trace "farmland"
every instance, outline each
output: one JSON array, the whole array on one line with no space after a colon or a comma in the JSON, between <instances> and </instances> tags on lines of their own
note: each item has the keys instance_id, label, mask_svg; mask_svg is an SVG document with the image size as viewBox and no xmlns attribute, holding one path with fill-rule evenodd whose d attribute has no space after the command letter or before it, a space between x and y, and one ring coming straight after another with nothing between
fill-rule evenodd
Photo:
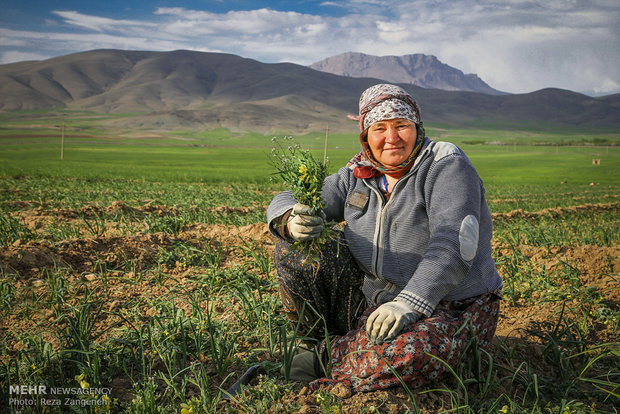
<instances>
[{"instance_id":1,"label":"farmland","mask_svg":"<svg viewBox=\"0 0 620 414\"><path fill-rule=\"evenodd\" d=\"M450 377L428 390L399 389L351 395L338 387L311 393L301 383L287 382L279 370L299 343L282 313L272 259L275 241L265 227L265 208L282 185L271 180L270 135L225 131L136 131L99 127L103 116L81 112L56 114L43 112L2 115L0 136L0 384L3 392L0 411L14 398L32 402L33 406L10 404L10 412L107 412L146 413L284 412L326 413L393 412L570 413L613 412L619 401L620 258L619 249L620 146L618 134L606 131L591 134L550 128L543 131L455 130L436 125L427 127L428 135L457 143L466 151L483 179L494 222L494 256L504 281L504 298L494 346L488 352L471 343L471 353L455 367ZM40 395L8 395L12 385L40 385L92 391L71 396L72 406L53 407ZM358 151L354 133L329 135L328 156L333 171ZM262 372L241 395L227 401L222 393L250 367L259 364ZM296 136L297 142L322 156L325 133ZM64 123L63 160L60 140Z\"/></svg>"}]
</instances>

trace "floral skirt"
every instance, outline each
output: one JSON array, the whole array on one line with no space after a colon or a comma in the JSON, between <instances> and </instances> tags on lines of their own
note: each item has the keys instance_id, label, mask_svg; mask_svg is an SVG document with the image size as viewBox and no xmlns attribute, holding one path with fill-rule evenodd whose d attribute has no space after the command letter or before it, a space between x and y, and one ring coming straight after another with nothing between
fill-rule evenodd
<instances>
[{"instance_id":1,"label":"floral skirt","mask_svg":"<svg viewBox=\"0 0 620 414\"><path fill-rule=\"evenodd\" d=\"M441 301L431 316L409 326L392 341L378 345L370 344L366 334L365 324L368 317L376 307L367 309L359 320L357 328L331 342L329 354L332 365L331 378L321 378L311 383L311 388L317 388L321 385L341 382L350 387L352 391L373 391L402 385L395 373L411 388L419 388L444 377L449 371L447 365L454 367L472 341L476 341L478 346L484 349L489 347L495 332L499 313L499 296L494 292L461 301Z\"/></svg>"},{"instance_id":2,"label":"floral skirt","mask_svg":"<svg viewBox=\"0 0 620 414\"><path fill-rule=\"evenodd\" d=\"M378 345L371 344L367 338L365 324L368 317L377 307L364 308L366 303L361 290L363 274L345 246L327 246L319 264L309 265L299 253L291 251L289 243L279 242L276 248L276 268L279 274L280 292L286 313L299 335L314 338L320 343L317 349L320 361L316 366L331 367L330 375L312 382L309 388L314 389L327 384L343 383L355 392L377 390L401 386L401 379L411 388L419 388L444 377L450 371L446 365L454 366L474 341L482 349L488 348L494 335L499 315L500 292L490 292L479 296L458 301L441 301L435 309L432 315L406 327L394 340Z\"/></svg>"}]
</instances>

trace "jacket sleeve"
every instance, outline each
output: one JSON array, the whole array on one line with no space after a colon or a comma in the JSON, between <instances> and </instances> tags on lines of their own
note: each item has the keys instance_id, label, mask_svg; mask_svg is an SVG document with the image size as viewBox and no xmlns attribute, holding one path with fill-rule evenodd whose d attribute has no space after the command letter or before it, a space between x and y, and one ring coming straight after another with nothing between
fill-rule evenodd
<instances>
[{"instance_id":1,"label":"jacket sleeve","mask_svg":"<svg viewBox=\"0 0 620 414\"><path fill-rule=\"evenodd\" d=\"M324 211L327 221L334 221L339 222L344 220L344 210L349 189L354 185L354 180L356 180L353 175L352 169L347 167L343 167L338 172L327 177L322 188L322 196L326 204Z\"/></svg>"},{"instance_id":2,"label":"jacket sleeve","mask_svg":"<svg viewBox=\"0 0 620 414\"><path fill-rule=\"evenodd\" d=\"M458 285L469 271L476 255L479 243L481 204L484 200L482 183L470 160L461 152L454 152L434 161L425 179L424 189L429 225L429 242L421 261L406 285L396 298L411 305L415 309L430 317L438 303Z\"/></svg>"}]
</instances>

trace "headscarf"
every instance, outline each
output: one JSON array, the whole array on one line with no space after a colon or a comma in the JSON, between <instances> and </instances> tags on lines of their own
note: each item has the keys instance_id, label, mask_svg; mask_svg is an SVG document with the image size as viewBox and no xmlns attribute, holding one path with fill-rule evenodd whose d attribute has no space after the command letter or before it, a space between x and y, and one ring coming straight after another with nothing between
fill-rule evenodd
<instances>
[{"instance_id":1,"label":"headscarf","mask_svg":"<svg viewBox=\"0 0 620 414\"><path fill-rule=\"evenodd\" d=\"M355 177L360 178L367 178L384 173L395 173L409 168L421 148L425 133L421 119L419 107L415 100L403 89L395 85L387 84L377 84L365 90L360 97L359 106L359 115L347 115L350 119L358 121L360 129L360 140L363 150L363 158L370 162L371 166L358 166L355 170ZM377 161L369 148L367 140L368 128L376 122L398 118L406 119L416 124L417 134L417 139L412 152L406 160L398 166L388 167ZM356 162L362 153L354 158Z\"/></svg>"}]
</instances>

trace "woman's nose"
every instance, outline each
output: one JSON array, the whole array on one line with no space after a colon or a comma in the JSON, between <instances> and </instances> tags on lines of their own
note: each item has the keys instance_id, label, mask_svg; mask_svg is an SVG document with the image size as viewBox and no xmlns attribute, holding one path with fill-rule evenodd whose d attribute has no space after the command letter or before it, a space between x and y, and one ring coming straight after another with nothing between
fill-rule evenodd
<instances>
[{"instance_id":1,"label":"woman's nose","mask_svg":"<svg viewBox=\"0 0 620 414\"><path fill-rule=\"evenodd\" d=\"M394 142L398 140L399 138L398 131L396 128L388 127L386 130L386 141L389 142Z\"/></svg>"}]
</instances>

